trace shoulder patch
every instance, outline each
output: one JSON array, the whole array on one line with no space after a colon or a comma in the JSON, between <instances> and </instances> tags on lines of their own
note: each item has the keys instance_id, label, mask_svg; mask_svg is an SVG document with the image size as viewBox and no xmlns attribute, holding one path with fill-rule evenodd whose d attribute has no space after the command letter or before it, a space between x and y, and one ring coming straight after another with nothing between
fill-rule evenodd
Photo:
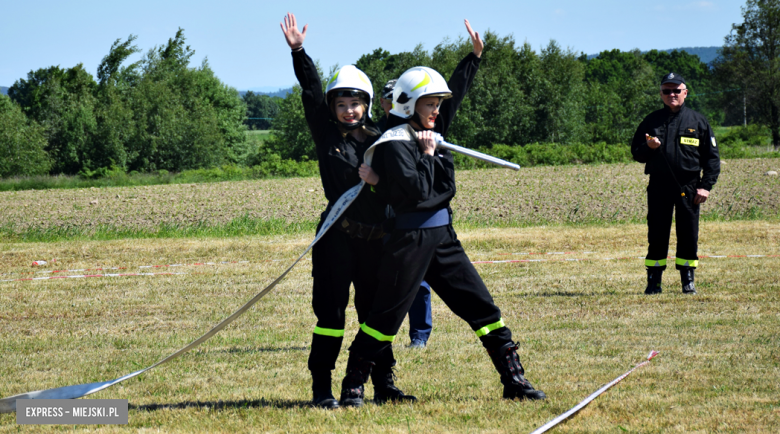
<instances>
[{"instance_id":1,"label":"shoulder patch","mask_svg":"<svg viewBox=\"0 0 780 434\"><path fill-rule=\"evenodd\" d=\"M713 147L717 147L716 140L714 136L711 137L711 142Z\"/></svg>"}]
</instances>

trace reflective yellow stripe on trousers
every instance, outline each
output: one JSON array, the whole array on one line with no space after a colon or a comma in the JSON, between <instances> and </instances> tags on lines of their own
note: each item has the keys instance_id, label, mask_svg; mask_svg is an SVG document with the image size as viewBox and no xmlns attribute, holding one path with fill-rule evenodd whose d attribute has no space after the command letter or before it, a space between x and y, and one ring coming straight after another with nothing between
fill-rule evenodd
<instances>
[{"instance_id":1,"label":"reflective yellow stripe on trousers","mask_svg":"<svg viewBox=\"0 0 780 434\"><path fill-rule=\"evenodd\" d=\"M325 335L323 336L339 337L343 337L345 333L344 329L330 329L318 327L315 327L314 332L314 334Z\"/></svg>"},{"instance_id":2,"label":"reflective yellow stripe on trousers","mask_svg":"<svg viewBox=\"0 0 780 434\"><path fill-rule=\"evenodd\" d=\"M496 322L485 326L475 331L477 337L481 337L488 334L494 330L499 329L497 328L505 327L505 322L504 324L503 319L498 319L500 320Z\"/></svg>"},{"instance_id":3,"label":"reflective yellow stripe on trousers","mask_svg":"<svg viewBox=\"0 0 780 434\"><path fill-rule=\"evenodd\" d=\"M395 338L395 335L391 336L385 335L378 331L368 326L364 322L360 327L362 331L377 340L382 341L393 342Z\"/></svg>"}]
</instances>

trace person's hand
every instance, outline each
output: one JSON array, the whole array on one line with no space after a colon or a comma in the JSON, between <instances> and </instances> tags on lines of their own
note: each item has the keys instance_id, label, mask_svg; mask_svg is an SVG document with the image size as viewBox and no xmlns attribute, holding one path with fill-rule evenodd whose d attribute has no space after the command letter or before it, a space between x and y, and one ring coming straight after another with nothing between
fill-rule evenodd
<instances>
[{"instance_id":1,"label":"person's hand","mask_svg":"<svg viewBox=\"0 0 780 434\"><path fill-rule=\"evenodd\" d=\"M694 198L694 204L698 205L699 204L706 202L710 192L707 190L699 188L696 192L696 196Z\"/></svg>"},{"instance_id":2,"label":"person's hand","mask_svg":"<svg viewBox=\"0 0 780 434\"><path fill-rule=\"evenodd\" d=\"M648 134L646 134L646 138L647 144L650 149L655 149L659 148L661 144L660 140L656 137L652 137Z\"/></svg>"},{"instance_id":3,"label":"person's hand","mask_svg":"<svg viewBox=\"0 0 780 434\"><path fill-rule=\"evenodd\" d=\"M480 40L479 33L474 31L471 27L468 19L465 19L465 24L470 37L471 37L472 43L474 48L473 52L477 57L481 57L482 52L484 48L484 41Z\"/></svg>"},{"instance_id":4,"label":"person's hand","mask_svg":"<svg viewBox=\"0 0 780 434\"><path fill-rule=\"evenodd\" d=\"M422 131L417 133L417 137L419 146L422 152L431 156L434 156L434 151L436 147L434 140L434 133L431 131Z\"/></svg>"},{"instance_id":5,"label":"person's hand","mask_svg":"<svg viewBox=\"0 0 780 434\"><path fill-rule=\"evenodd\" d=\"M376 185L379 181L379 177L377 173L373 171L371 167L363 163L359 168L358 171L359 176L362 180L371 185Z\"/></svg>"},{"instance_id":6,"label":"person's hand","mask_svg":"<svg viewBox=\"0 0 780 434\"><path fill-rule=\"evenodd\" d=\"M284 18L284 22L279 24L280 25L290 48L295 51L301 48L305 39L307 30L308 24L304 25L302 33L297 29L297 22L294 14L288 13Z\"/></svg>"}]
</instances>

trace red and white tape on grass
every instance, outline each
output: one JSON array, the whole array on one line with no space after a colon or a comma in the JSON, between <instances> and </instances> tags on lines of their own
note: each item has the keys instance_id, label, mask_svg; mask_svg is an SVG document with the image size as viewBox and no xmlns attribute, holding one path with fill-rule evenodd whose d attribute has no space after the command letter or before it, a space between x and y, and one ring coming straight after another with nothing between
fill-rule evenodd
<instances>
[{"instance_id":1,"label":"red and white tape on grass","mask_svg":"<svg viewBox=\"0 0 780 434\"><path fill-rule=\"evenodd\" d=\"M182 273L168 272L166 273L117 273L95 274L69 275L39 277L2 280L0 282L19 281L47 280L56 279L92 278L103 277L118 277L141 276L155 276L178 275L185 275L189 273Z\"/></svg>"},{"instance_id":2,"label":"red and white tape on grass","mask_svg":"<svg viewBox=\"0 0 780 434\"><path fill-rule=\"evenodd\" d=\"M543 258L537 259L501 260L495 261L473 261L472 264L491 264L514 263L548 262L557 262L568 261L572 262L591 261L606 260L604 261L617 260L640 259L645 259L644 255L637 257L628 257L606 258L575 258L553 259L547 259ZM780 257L780 255L710 255L712 256L703 255L698 258L750 258L771 258ZM669 259L676 259L672 255L666 258ZM548 253L551 254L565 254L563 253ZM583 252L586 253L594 253L592 252Z\"/></svg>"},{"instance_id":3,"label":"red and white tape on grass","mask_svg":"<svg viewBox=\"0 0 780 434\"><path fill-rule=\"evenodd\" d=\"M630 370L596 391L571 409L545 424L531 433L532 434L539 434L544 433L583 408L592 401L613 386L621 381L637 369L649 363L659 353L655 351L651 351L646 360L640 363Z\"/></svg>"},{"instance_id":4,"label":"red and white tape on grass","mask_svg":"<svg viewBox=\"0 0 780 434\"><path fill-rule=\"evenodd\" d=\"M247 264L259 262L281 262L279 258L260 261L231 261L182 264L148 265L133 267L108 267L88 269L42 270L35 272L12 272L0 274L4 276L15 274L52 274L70 272L99 271L112 270L125 270L135 268L143 269L194 266L213 266L231 264ZM555 258L523 259L484 261L472 261L472 264L499 264L567 261L571 262L594 261L603 260L607 261L614 260L645 259L642 255L635 257L597 258L567 258L559 259ZM100 274L38 277L32 278L4 279L0 282L8 282L42 280L65 278L108 277L147 276L180 275L184 275L189 273L123 273L119 274L108 273ZM703 255L698 258L775 258L780 256L776 255L756 254L752 255ZM499 253L496 255L569 255L577 252L540 252L538 253ZM597 252L581 252L586 255ZM676 259L672 255L667 259Z\"/></svg>"}]
</instances>

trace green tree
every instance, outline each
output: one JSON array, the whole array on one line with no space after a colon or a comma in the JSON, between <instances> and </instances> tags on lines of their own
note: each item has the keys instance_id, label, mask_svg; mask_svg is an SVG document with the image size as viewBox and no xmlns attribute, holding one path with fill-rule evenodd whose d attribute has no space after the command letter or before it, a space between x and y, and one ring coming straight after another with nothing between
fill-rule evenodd
<instances>
[{"instance_id":1,"label":"green tree","mask_svg":"<svg viewBox=\"0 0 780 434\"><path fill-rule=\"evenodd\" d=\"M316 149L305 117L303 105L301 98L302 90L299 84L293 85L293 91L280 101L277 115L271 123L272 133L270 139L266 141L264 147L261 151L261 159L274 153L282 159L303 160L316 160Z\"/></svg>"},{"instance_id":2,"label":"green tree","mask_svg":"<svg viewBox=\"0 0 780 434\"><path fill-rule=\"evenodd\" d=\"M51 166L51 162L45 150L47 144L43 128L33 120L28 120L19 106L6 96L0 94L0 177L39 175L47 174Z\"/></svg>"},{"instance_id":3,"label":"green tree","mask_svg":"<svg viewBox=\"0 0 780 434\"><path fill-rule=\"evenodd\" d=\"M772 142L776 149L780 149L780 0L748 0L742 9L743 23L733 25L731 32L725 39L720 58L715 63L716 75L723 88L742 88L743 111L749 107L758 122L769 127L772 135Z\"/></svg>"},{"instance_id":4,"label":"green tree","mask_svg":"<svg viewBox=\"0 0 780 434\"><path fill-rule=\"evenodd\" d=\"M169 40L167 44L150 50L140 64L140 79L131 89L128 100L136 129L126 144L128 166L130 170L147 171L164 170L175 171L211 167L227 163L243 164L251 154L250 147L245 138L243 122L246 116L246 107L236 91L220 82L205 60L199 68L189 68L189 62L194 52L185 42L183 30L179 29L175 37Z\"/></svg>"},{"instance_id":5,"label":"green tree","mask_svg":"<svg viewBox=\"0 0 780 434\"><path fill-rule=\"evenodd\" d=\"M584 124L584 68L571 50L564 50L553 40L542 51L540 57L540 72L541 78L539 84L541 93L537 111L537 126L536 137L541 141L556 143L565 143L581 141Z\"/></svg>"},{"instance_id":6,"label":"green tree","mask_svg":"<svg viewBox=\"0 0 780 434\"><path fill-rule=\"evenodd\" d=\"M638 50L623 53L619 50L609 50L601 53L595 58L588 60L582 55L579 60L585 65L585 80L587 88L585 92L586 108L586 132L582 141L587 142L628 143L637 126L646 115L661 106L658 94L660 76L657 82L652 68Z\"/></svg>"},{"instance_id":7,"label":"green tree","mask_svg":"<svg viewBox=\"0 0 780 434\"><path fill-rule=\"evenodd\" d=\"M91 75L85 71L81 63L72 68L62 69L56 66L29 72L27 80L20 79L9 89L8 96L20 105L26 115L44 127L48 143L47 150L54 162L53 169L54 173L74 174L91 165L89 157L91 143L97 128L97 123L94 115L96 83Z\"/></svg>"},{"instance_id":8,"label":"green tree","mask_svg":"<svg viewBox=\"0 0 780 434\"><path fill-rule=\"evenodd\" d=\"M243 95L243 100L247 107L247 119L246 124L250 129L259 130L268 130L271 126L271 120L277 116L279 109L279 101L282 99L278 97L272 97L268 95L259 94L249 91Z\"/></svg>"}]
</instances>

